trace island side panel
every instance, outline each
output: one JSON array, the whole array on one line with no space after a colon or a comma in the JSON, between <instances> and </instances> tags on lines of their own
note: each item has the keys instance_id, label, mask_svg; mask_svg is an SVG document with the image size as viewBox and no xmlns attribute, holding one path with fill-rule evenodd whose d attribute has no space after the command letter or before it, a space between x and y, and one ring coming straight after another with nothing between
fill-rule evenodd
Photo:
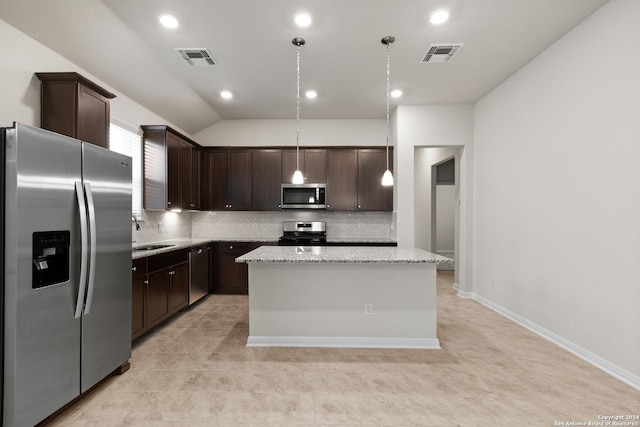
<instances>
[{"instance_id":1,"label":"island side panel","mask_svg":"<svg viewBox=\"0 0 640 427\"><path fill-rule=\"evenodd\" d=\"M249 270L250 346L386 347L397 348L439 348L436 329L436 264L428 263L249 263ZM367 302L373 305L373 315L364 315L364 306Z\"/></svg>"}]
</instances>

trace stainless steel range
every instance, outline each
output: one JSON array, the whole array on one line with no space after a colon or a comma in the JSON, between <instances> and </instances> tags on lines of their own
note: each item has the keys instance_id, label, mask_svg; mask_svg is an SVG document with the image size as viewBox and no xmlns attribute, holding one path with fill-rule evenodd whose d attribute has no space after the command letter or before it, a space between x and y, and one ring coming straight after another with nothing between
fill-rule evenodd
<instances>
[{"instance_id":1,"label":"stainless steel range","mask_svg":"<svg viewBox=\"0 0 640 427\"><path fill-rule=\"evenodd\" d=\"M310 221L306 222L302 221L283 221L283 235L279 238L278 245L281 246L301 246L326 245L326 223L323 221Z\"/></svg>"}]
</instances>

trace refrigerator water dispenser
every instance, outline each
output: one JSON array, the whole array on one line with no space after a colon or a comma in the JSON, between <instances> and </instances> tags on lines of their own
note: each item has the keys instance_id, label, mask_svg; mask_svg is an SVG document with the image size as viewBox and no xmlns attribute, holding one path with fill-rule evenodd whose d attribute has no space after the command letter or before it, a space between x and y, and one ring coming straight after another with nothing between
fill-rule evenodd
<instances>
[{"instance_id":1,"label":"refrigerator water dispenser","mask_svg":"<svg viewBox=\"0 0 640 427\"><path fill-rule=\"evenodd\" d=\"M69 261L70 231L48 231L46 232L33 232L33 242L32 288L36 289L69 281Z\"/></svg>"}]
</instances>

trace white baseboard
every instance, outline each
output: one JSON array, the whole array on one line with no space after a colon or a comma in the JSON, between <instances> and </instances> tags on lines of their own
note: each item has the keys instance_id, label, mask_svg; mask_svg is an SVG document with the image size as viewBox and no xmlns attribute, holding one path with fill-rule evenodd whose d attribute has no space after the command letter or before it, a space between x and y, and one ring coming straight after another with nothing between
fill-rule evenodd
<instances>
[{"instance_id":1,"label":"white baseboard","mask_svg":"<svg viewBox=\"0 0 640 427\"><path fill-rule=\"evenodd\" d=\"M310 336L306 337L294 336L290 337L272 336L249 336L247 343L247 347L324 347L347 348L384 348L407 349L441 349L438 338L381 338L359 337L318 337Z\"/></svg>"},{"instance_id":2,"label":"white baseboard","mask_svg":"<svg viewBox=\"0 0 640 427\"><path fill-rule=\"evenodd\" d=\"M475 299L475 294L472 292L463 291L458 288L456 288L457 290L457 296L463 299Z\"/></svg>"},{"instance_id":3,"label":"white baseboard","mask_svg":"<svg viewBox=\"0 0 640 427\"><path fill-rule=\"evenodd\" d=\"M458 297L465 299L472 299L480 303L520 325L526 328L566 350L621 381L640 391L640 376L626 370L577 345L562 337L497 304L492 301L473 292L465 292L458 290Z\"/></svg>"}]
</instances>

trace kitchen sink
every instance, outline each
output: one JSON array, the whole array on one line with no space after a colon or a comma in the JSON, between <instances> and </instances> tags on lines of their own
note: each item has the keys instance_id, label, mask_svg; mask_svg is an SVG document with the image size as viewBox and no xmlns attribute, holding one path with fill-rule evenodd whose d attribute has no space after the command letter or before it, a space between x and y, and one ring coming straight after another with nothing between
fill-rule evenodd
<instances>
[{"instance_id":1,"label":"kitchen sink","mask_svg":"<svg viewBox=\"0 0 640 427\"><path fill-rule=\"evenodd\" d=\"M146 245L135 247L132 249L135 251L147 251L161 249L175 246L176 245L166 244L149 244L151 245Z\"/></svg>"}]
</instances>

